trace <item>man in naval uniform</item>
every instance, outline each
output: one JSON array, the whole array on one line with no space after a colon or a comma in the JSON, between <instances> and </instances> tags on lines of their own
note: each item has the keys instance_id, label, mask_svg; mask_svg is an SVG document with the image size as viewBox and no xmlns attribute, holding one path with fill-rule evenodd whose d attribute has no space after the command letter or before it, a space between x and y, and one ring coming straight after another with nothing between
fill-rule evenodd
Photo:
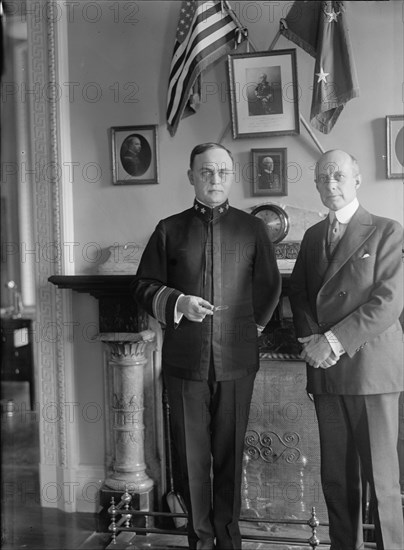
<instances>
[{"instance_id":1,"label":"man in naval uniform","mask_svg":"<svg viewBox=\"0 0 404 550\"><path fill-rule=\"evenodd\" d=\"M259 105L260 109L258 114L263 114L265 115L271 113L271 103L273 100L273 91L272 87L267 80L268 76L264 73L260 75L260 80L255 89L255 95L259 101Z\"/></svg>"},{"instance_id":2,"label":"man in naval uniform","mask_svg":"<svg viewBox=\"0 0 404 550\"><path fill-rule=\"evenodd\" d=\"M397 449L399 393L403 390L403 340L399 316L403 309L402 228L398 222L370 214L358 202L357 193L361 180L358 164L354 157L341 150L332 150L323 154L316 165L316 186L323 204L329 208L329 216L305 232L290 283L290 298L297 335L303 346L302 357L307 362L308 392L313 394L320 434L322 484L329 515L331 550L356 550L364 548L361 503L365 488L361 486L362 473L369 486L374 509L375 538L378 550L400 550L404 548L402 511L399 478L399 466Z\"/></svg>"},{"instance_id":3,"label":"man in naval uniform","mask_svg":"<svg viewBox=\"0 0 404 550\"><path fill-rule=\"evenodd\" d=\"M174 439L184 483L184 496L189 515L188 528L189 547L195 549L241 549L241 538L238 522L241 505L241 481L244 440L255 376L259 366L257 337L270 319L280 296L281 282L273 247L263 222L247 213L229 206L228 197L234 178L234 163L231 153L220 144L209 143L196 146L191 153L188 177L196 196L193 207L159 222L144 251L133 286L134 297L141 306L165 326L162 360L164 380L169 402Z\"/></svg>"}]
</instances>

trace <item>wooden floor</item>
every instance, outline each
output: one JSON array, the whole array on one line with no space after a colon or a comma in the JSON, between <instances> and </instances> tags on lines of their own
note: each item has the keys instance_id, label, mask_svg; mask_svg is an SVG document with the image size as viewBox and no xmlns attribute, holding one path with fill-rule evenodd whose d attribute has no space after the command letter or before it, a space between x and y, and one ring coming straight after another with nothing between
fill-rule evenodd
<instances>
[{"instance_id":1,"label":"wooden floor","mask_svg":"<svg viewBox=\"0 0 404 550\"><path fill-rule=\"evenodd\" d=\"M119 534L116 544L111 544L111 533L97 532L98 519L96 514L80 513L66 513L54 508L47 508L40 505L41 488L39 482L39 433L36 415L28 410L29 396L27 383L11 382L1 382L1 472L2 476L1 519L2 530L1 539L1 550L105 550L130 550L140 549L157 550L187 549L187 540L185 536L150 535L146 536L134 536L132 532ZM309 545L302 546L294 544L259 542L243 539L243 550L309 550ZM291 533L282 525L271 527L270 535L280 537L306 538L306 532ZM264 532L251 529L248 524L241 524L243 534L263 536ZM14 415L7 415L7 402L11 399L14 403ZM323 541L329 537L322 531L321 537ZM330 546L322 544L318 548L324 550ZM365 548L373 548L376 546L371 544ZM307 538L311 535L308 531Z\"/></svg>"},{"instance_id":2,"label":"wooden floor","mask_svg":"<svg viewBox=\"0 0 404 550\"><path fill-rule=\"evenodd\" d=\"M2 531L1 546L2 550L20 549L63 550L78 549L96 529L96 518L94 514L65 513L53 508L44 508L40 506L40 491L38 470L39 458L39 432L35 414L28 411L28 383L12 382L1 382L1 432L2 486L1 517ZM104 539L94 540L92 548L96 550L105 548L111 536L107 535ZM6 411L8 399L14 399L14 409L18 412L9 417Z\"/></svg>"},{"instance_id":3,"label":"wooden floor","mask_svg":"<svg viewBox=\"0 0 404 550\"><path fill-rule=\"evenodd\" d=\"M1 512L2 533L1 544L2 550L14 550L18 549L33 550L101 550L107 548L116 550L144 548L164 550L178 548L183 550L188 547L186 537L153 535L133 537L133 533L125 533L119 536L117 544L111 545L111 534L97 532L97 514L68 513L52 508L40 507L40 488L38 471L39 457L39 432L35 413L28 412L28 383L1 382L1 429L2 489ZM302 546L287 544L260 542L245 540L243 544L243 550L309 550L309 545ZM7 416L7 402L10 398L14 400L16 413L11 416ZM277 526L277 530L268 534L279 536L291 534L282 531L282 526ZM247 524L242 529L243 533L251 532ZM321 550L327 549L329 545L320 545ZM25 412L21 415L21 406ZM323 532L322 541L326 538ZM300 532L299 539L304 534ZM257 535L263 535L262 531Z\"/></svg>"},{"instance_id":4,"label":"wooden floor","mask_svg":"<svg viewBox=\"0 0 404 550\"><path fill-rule=\"evenodd\" d=\"M18 549L33 550L99 550L107 548L111 541L111 534L97 532L97 514L68 513L52 508L40 507L40 492L38 467L39 461L39 433L36 415L28 411L28 384L16 382L1 382L1 454L2 490L1 513L2 532L1 545L2 550L14 550ZM138 536L129 544L125 543L134 536L130 533L125 533L126 537L120 536L114 548L150 548L162 549L187 548L186 537L151 535L144 537ZM308 550L308 546L284 545L246 541L242 543L244 550L260 549L265 550ZM7 415L7 402L11 398L14 402L14 413L11 417Z\"/></svg>"}]
</instances>

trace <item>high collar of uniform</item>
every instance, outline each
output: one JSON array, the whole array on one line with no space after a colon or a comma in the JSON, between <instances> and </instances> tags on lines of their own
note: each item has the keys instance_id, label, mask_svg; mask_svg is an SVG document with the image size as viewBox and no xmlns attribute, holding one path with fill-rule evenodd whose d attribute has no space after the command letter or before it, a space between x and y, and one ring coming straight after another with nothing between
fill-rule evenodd
<instances>
[{"instance_id":1,"label":"high collar of uniform","mask_svg":"<svg viewBox=\"0 0 404 550\"><path fill-rule=\"evenodd\" d=\"M228 212L229 206L228 200L218 206L212 208L202 203L195 199L193 208L197 215L206 221L213 221Z\"/></svg>"}]
</instances>

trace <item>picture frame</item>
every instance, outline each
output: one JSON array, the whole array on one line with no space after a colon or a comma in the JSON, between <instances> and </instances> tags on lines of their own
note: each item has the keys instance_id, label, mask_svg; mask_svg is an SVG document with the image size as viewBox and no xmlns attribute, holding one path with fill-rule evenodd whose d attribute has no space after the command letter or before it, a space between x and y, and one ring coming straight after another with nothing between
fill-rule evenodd
<instances>
[{"instance_id":1,"label":"picture frame","mask_svg":"<svg viewBox=\"0 0 404 550\"><path fill-rule=\"evenodd\" d=\"M388 179L399 178L404 179L404 115L388 115L386 118L386 132L387 152L386 159L387 177Z\"/></svg>"},{"instance_id":2,"label":"picture frame","mask_svg":"<svg viewBox=\"0 0 404 550\"><path fill-rule=\"evenodd\" d=\"M285 49L266 52L258 52L243 54L228 54L228 60L231 118L233 139L272 136L300 134L296 49Z\"/></svg>"},{"instance_id":3,"label":"picture frame","mask_svg":"<svg viewBox=\"0 0 404 550\"><path fill-rule=\"evenodd\" d=\"M252 177L252 192L253 196L285 196L288 194L287 177L287 148L263 148L259 149L251 149L251 155Z\"/></svg>"},{"instance_id":4,"label":"picture frame","mask_svg":"<svg viewBox=\"0 0 404 550\"><path fill-rule=\"evenodd\" d=\"M158 176L157 125L146 125L142 126L120 126L111 128L112 167L113 185L154 184L159 183Z\"/></svg>"}]
</instances>

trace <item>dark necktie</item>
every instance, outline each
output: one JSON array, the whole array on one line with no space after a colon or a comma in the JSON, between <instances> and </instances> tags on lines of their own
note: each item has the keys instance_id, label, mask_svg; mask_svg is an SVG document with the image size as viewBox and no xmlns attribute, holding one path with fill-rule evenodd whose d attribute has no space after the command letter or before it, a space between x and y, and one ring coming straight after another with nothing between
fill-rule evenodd
<instances>
[{"instance_id":1,"label":"dark necktie","mask_svg":"<svg viewBox=\"0 0 404 550\"><path fill-rule=\"evenodd\" d=\"M341 236L340 228L340 224L338 220L335 216L330 228L328 240L328 252L330 256L332 256L339 241Z\"/></svg>"}]
</instances>

